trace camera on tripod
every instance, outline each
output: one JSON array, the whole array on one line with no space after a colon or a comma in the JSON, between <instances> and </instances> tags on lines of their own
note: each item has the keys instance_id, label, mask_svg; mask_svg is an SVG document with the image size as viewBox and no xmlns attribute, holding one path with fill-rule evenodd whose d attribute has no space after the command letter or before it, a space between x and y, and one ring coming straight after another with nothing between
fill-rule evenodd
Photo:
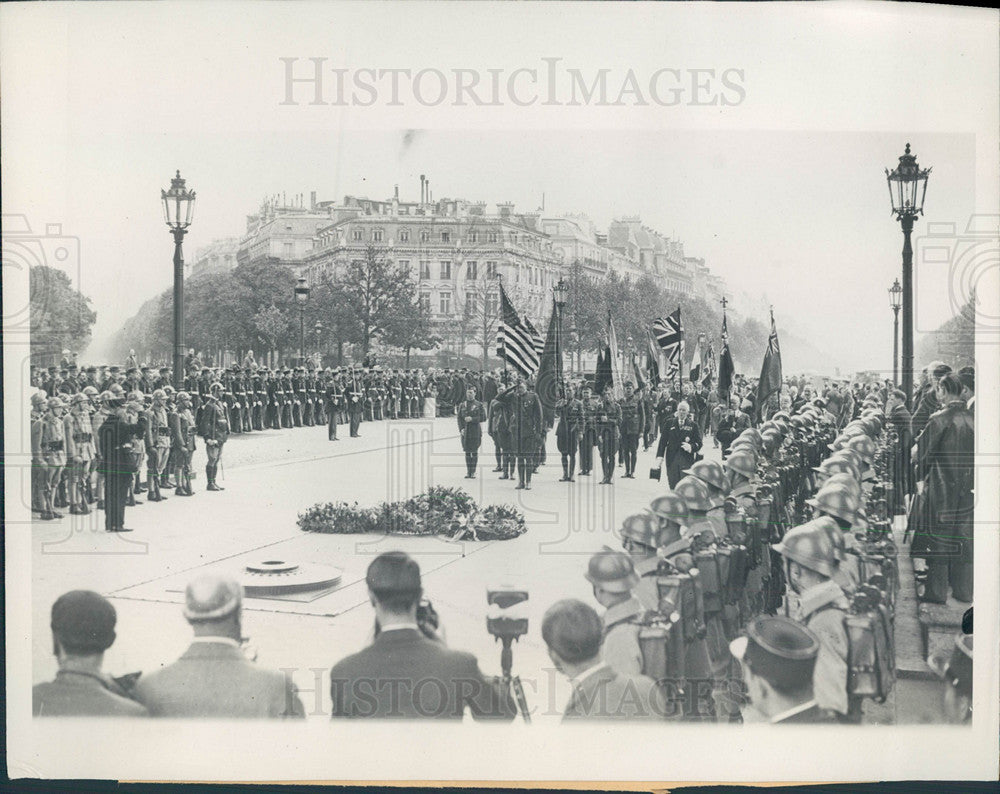
<instances>
[{"instance_id":1,"label":"camera on tripod","mask_svg":"<svg viewBox=\"0 0 1000 794\"><path fill-rule=\"evenodd\" d=\"M529 595L526 590L516 589L507 587L487 588L487 604L492 607L487 616L487 629L492 636L508 642L515 640L527 633L528 629L528 618L519 610L512 610L516 605L527 602Z\"/></svg>"}]
</instances>

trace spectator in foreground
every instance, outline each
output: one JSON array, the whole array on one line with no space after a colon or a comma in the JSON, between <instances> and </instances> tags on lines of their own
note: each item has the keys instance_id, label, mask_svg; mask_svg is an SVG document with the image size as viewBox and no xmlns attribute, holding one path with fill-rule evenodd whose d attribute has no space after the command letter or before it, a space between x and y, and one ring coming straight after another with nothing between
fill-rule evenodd
<instances>
[{"instance_id":1,"label":"spectator in foreground","mask_svg":"<svg viewBox=\"0 0 1000 794\"><path fill-rule=\"evenodd\" d=\"M563 720L587 719L594 720L644 719L664 716L662 709L658 709L656 687L652 679L645 676L625 676L617 673L600 658L604 625L595 610L578 600L570 599L557 602L547 610L542 622L542 634L550 657L558 670L568 677L572 683L573 693L564 711Z\"/></svg>"},{"instance_id":2,"label":"spectator in foreground","mask_svg":"<svg viewBox=\"0 0 1000 794\"><path fill-rule=\"evenodd\" d=\"M237 581L213 574L202 574L190 582L186 588L184 614L195 635L190 647L177 661L139 679L135 691L137 699L146 706L152 716L166 717L255 718L304 717L304 709L293 684L284 674L258 667L245 657L242 650L242 587Z\"/></svg>"},{"instance_id":3,"label":"spectator in foreground","mask_svg":"<svg viewBox=\"0 0 1000 794\"><path fill-rule=\"evenodd\" d=\"M426 718L461 719L467 707L474 718L513 720L517 707L508 687L499 679L488 679L480 672L476 658L472 654L448 649L433 628L419 626L417 613L422 594L421 574L417 562L403 552L388 552L378 556L369 566L366 577L370 600L376 614L377 632L373 644L335 664L331 671L332 717L409 719Z\"/></svg>"},{"instance_id":4,"label":"spectator in foreground","mask_svg":"<svg viewBox=\"0 0 1000 794\"><path fill-rule=\"evenodd\" d=\"M104 653L115 641L116 611L107 599L92 591L76 590L65 593L56 600L51 609L51 626L53 638L53 652L58 661L59 671L54 681L36 685L33 689L33 715L38 716L102 716L139 717L148 715L146 709L128 697L122 687L102 672Z\"/></svg>"}]
</instances>

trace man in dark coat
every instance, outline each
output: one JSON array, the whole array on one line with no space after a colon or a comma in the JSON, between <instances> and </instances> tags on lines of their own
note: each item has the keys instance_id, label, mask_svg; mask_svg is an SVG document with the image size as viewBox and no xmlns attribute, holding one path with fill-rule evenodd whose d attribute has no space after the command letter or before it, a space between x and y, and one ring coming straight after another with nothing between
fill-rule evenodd
<instances>
[{"instance_id":1,"label":"man in dark coat","mask_svg":"<svg viewBox=\"0 0 1000 794\"><path fill-rule=\"evenodd\" d=\"M509 416L511 420L511 442L516 458L519 482L517 489L531 489L531 477L540 445L543 438L543 418L540 400L534 391L529 391L525 380L519 380L512 394L509 389L503 393L509 406Z\"/></svg>"},{"instance_id":2,"label":"man in dark coat","mask_svg":"<svg viewBox=\"0 0 1000 794\"><path fill-rule=\"evenodd\" d=\"M576 453L582 434L582 421L583 407L581 401L573 397L568 387L564 384L562 388L562 393L556 404L558 423L556 430L556 436L557 446L561 456L563 471L561 482L573 482L575 469Z\"/></svg>"},{"instance_id":3,"label":"man in dark coat","mask_svg":"<svg viewBox=\"0 0 1000 794\"><path fill-rule=\"evenodd\" d=\"M126 532L131 530L124 527L124 516L129 484L134 476L135 466L133 448L146 435L147 419L144 411L140 411L136 423L128 423L124 417L125 396L117 385L112 391L113 398L108 401L111 410L101 426L99 433L99 446L102 458L99 470L104 476L105 527L108 532Z\"/></svg>"},{"instance_id":4,"label":"man in dark coat","mask_svg":"<svg viewBox=\"0 0 1000 794\"><path fill-rule=\"evenodd\" d=\"M932 415L915 444L915 474L917 481L923 483L926 509L913 541L912 554L927 557L928 575L923 600L938 603L946 603L949 587L956 600L971 602L973 595L973 534L975 433L973 416L961 399L962 385L956 376L947 373L937 384L937 398L945 407Z\"/></svg>"},{"instance_id":5,"label":"man in dark coat","mask_svg":"<svg viewBox=\"0 0 1000 794\"><path fill-rule=\"evenodd\" d=\"M616 463L617 452L621 437L622 410L621 406L613 396L613 387L609 385L606 389L602 403L597 410L596 424L597 432L597 443L601 458L603 478L600 484L611 484Z\"/></svg>"},{"instance_id":6,"label":"man in dark coat","mask_svg":"<svg viewBox=\"0 0 1000 794\"><path fill-rule=\"evenodd\" d=\"M932 415L942 407L939 401L936 387L941 378L952 371L950 366L938 361L930 364L924 369L920 386L914 396L912 404L911 434L913 438L917 438L921 433Z\"/></svg>"},{"instance_id":7,"label":"man in dark coat","mask_svg":"<svg viewBox=\"0 0 1000 794\"><path fill-rule=\"evenodd\" d=\"M508 687L499 679L487 679L481 672L473 654L448 649L432 627L418 624L417 610L422 594L420 571L416 562L403 552L388 552L378 556L369 566L366 577L370 601L376 613L377 636L371 645L335 664L330 671L333 718L461 719L466 708L478 719L512 720L516 713L516 706Z\"/></svg>"},{"instance_id":8,"label":"man in dark coat","mask_svg":"<svg viewBox=\"0 0 1000 794\"><path fill-rule=\"evenodd\" d=\"M673 488L681 478L682 472L694 463L702 445L702 438L698 427L691 415L687 401L682 401L678 404L675 416L670 420L665 431L661 436L657 452L657 458L666 463L669 487Z\"/></svg>"},{"instance_id":9,"label":"man in dark coat","mask_svg":"<svg viewBox=\"0 0 1000 794\"><path fill-rule=\"evenodd\" d=\"M910 461L912 438L910 434L911 415L906 407L904 391L896 389L889 394L886 406L886 425L895 429L896 437L893 453L893 504L889 506L894 516L905 512L905 497L912 493L912 483Z\"/></svg>"},{"instance_id":10,"label":"man in dark coat","mask_svg":"<svg viewBox=\"0 0 1000 794\"><path fill-rule=\"evenodd\" d=\"M466 399L457 406L456 413L462 445L464 451L467 470L466 478L475 479L478 462L478 453L482 440L482 423L487 420L486 411L483 403L475 399L475 389L470 386L466 393Z\"/></svg>"}]
</instances>

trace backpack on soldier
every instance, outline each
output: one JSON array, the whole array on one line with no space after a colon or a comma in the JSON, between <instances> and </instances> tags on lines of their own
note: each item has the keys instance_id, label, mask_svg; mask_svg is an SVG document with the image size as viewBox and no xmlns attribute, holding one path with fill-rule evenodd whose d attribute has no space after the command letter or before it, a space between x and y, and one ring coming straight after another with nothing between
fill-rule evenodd
<instances>
[{"instance_id":1,"label":"backpack on soldier","mask_svg":"<svg viewBox=\"0 0 1000 794\"><path fill-rule=\"evenodd\" d=\"M895 681L895 650L893 640L893 621L891 612L884 602L881 593L873 587L862 585L853 595L849 611L845 613L843 620L848 642L848 673L847 690L849 697L870 698L880 703L885 701L892 689Z\"/></svg>"},{"instance_id":2,"label":"backpack on soldier","mask_svg":"<svg viewBox=\"0 0 1000 794\"><path fill-rule=\"evenodd\" d=\"M642 674L661 685L669 681L676 682L679 687L685 676L685 644L680 616L676 611L667 616L655 611L649 611L635 620L639 627L638 639L642 658Z\"/></svg>"}]
</instances>

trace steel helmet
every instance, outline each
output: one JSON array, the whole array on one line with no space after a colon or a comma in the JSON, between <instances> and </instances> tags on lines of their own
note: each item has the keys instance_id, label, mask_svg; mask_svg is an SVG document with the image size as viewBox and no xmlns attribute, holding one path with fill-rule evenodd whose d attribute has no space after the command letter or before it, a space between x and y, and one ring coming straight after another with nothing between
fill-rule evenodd
<instances>
[{"instance_id":1,"label":"steel helmet","mask_svg":"<svg viewBox=\"0 0 1000 794\"><path fill-rule=\"evenodd\" d=\"M759 452L755 444L749 438L742 438L734 441L730 448L730 454L737 451L745 452L750 454L756 463L759 456Z\"/></svg>"},{"instance_id":2,"label":"steel helmet","mask_svg":"<svg viewBox=\"0 0 1000 794\"><path fill-rule=\"evenodd\" d=\"M677 495L683 499L689 511L709 511L713 506L710 499L708 489L704 482L695 477L688 475L679 480L674 489Z\"/></svg>"},{"instance_id":3,"label":"steel helmet","mask_svg":"<svg viewBox=\"0 0 1000 794\"><path fill-rule=\"evenodd\" d=\"M756 471L756 461L749 451L742 448L732 451L725 463L725 467L729 470L737 473L749 479L753 477Z\"/></svg>"},{"instance_id":4,"label":"steel helmet","mask_svg":"<svg viewBox=\"0 0 1000 794\"><path fill-rule=\"evenodd\" d=\"M163 387L163 390L168 397L175 394L175 388L171 385L168 384Z\"/></svg>"},{"instance_id":5,"label":"steel helmet","mask_svg":"<svg viewBox=\"0 0 1000 794\"><path fill-rule=\"evenodd\" d=\"M31 404L36 407L44 407L47 401L47 396L45 392L41 391L37 391L31 394L30 399Z\"/></svg>"},{"instance_id":6,"label":"steel helmet","mask_svg":"<svg viewBox=\"0 0 1000 794\"><path fill-rule=\"evenodd\" d=\"M157 389L152 392L152 401L164 401L166 398L166 392L162 389Z\"/></svg>"},{"instance_id":7,"label":"steel helmet","mask_svg":"<svg viewBox=\"0 0 1000 794\"><path fill-rule=\"evenodd\" d=\"M792 417L790 421L792 426L797 430L801 431L809 428L812 424L810 420L807 416L797 415Z\"/></svg>"},{"instance_id":8,"label":"steel helmet","mask_svg":"<svg viewBox=\"0 0 1000 794\"><path fill-rule=\"evenodd\" d=\"M860 419L867 435L871 438L875 438L881 432L881 423L874 416L870 415Z\"/></svg>"},{"instance_id":9,"label":"steel helmet","mask_svg":"<svg viewBox=\"0 0 1000 794\"><path fill-rule=\"evenodd\" d=\"M804 567L831 578L838 567L833 544L830 538L832 530L839 530L832 518L824 516L812 520L788 531L780 543L773 544L772 548L788 560L796 562Z\"/></svg>"},{"instance_id":10,"label":"steel helmet","mask_svg":"<svg viewBox=\"0 0 1000 794\"><path fill-rule=\"evenodd\" d=\"M838 473L846 473L857 480L860 474L853 462L845 457L837 456L832 456L822 461L819 466L813 468L813 470L828 478Z\"/></svg>"},{"instance_id":11,"label":"steel helmet","mask_svg":"<svg viewBox=\"0 0 1000 794\"><path fill-rule=\"evenodd\" d=\"M789 420L783 418L779 418L774 420L774 424L776 425L783 435L787 435L790 429L790 425Z\"/></svg>"},{"instance_id":12,"label":"steel helmet","mask_svg":"<svg viewBox=\"0 0 1000 794\"><path fill-rule=\"evenodd\" d=\"M80 392L73 395L71 399L71 405L75 406L81 404L89 402L89 397L85 394Z\"/></svg>"},{"instance_id":13,"label":"steel helmet","mask_svg":"<svg viewBox=\"0 0 1000 794\"><path fill-rule=\"evenodd\" d=\"M782 438L780 431L776 429L768 429L763 433L764 447L765 452L771 453L781 444Z\"/></svg>"},{"instance_id":14,"label":"steel helmet","mask_svg":"<svg viewBox=\"0 0 1000 794\"><path fill-rule=\"evenodd\" d=\"M832 522L827 522L822 526L828 534L833 550L834 558L839 566L846 559L846 544L843 533L837 525Z\"/></svg>"},{"instance_id":15,"label":"steel helmet","mask_svg":"<svg viewBox=\"0 0 1000 794\"><path fill-rule=\"evenodd\" d=\"M623 539L627 538L651 548L656 548L659 529L658 521L654 516L647 514L637 514L627 517L624 521L620 533Z\"/></svg>"},{"instance_id":16,"label":"steel helmet","mask_svg":"<svg viewBox=\"0 0 1000 794\"><path fill-rule=\"evenodd\" d=\"M65 404L61 398L57 396L53 396L47 399L47 407L51 409L54 408L60 408L65 407Z\"/></svg>"},{"instance_id":17,"label":"steel helmet","mask_svg":"<svg viewBox=\"0 0 1000 794\"><path fill-rule=\"evenodd\" d=\"M859 435L848 440L847 445L850 448L856 450L866 464L871 464L874 459L876 450L874 441L866 435Z\"/></svg>"},{"instance_id":18,"label":"steel helmet","mask_svg":"<svg viewBox=\"0 0 1000 794\"><path fill-rule=\"evenodd\" d=\"M93 386L86 386L83 390L83 394L87 395L91 399L98 396L98 390Z\"/></svg>"},{"instance_id":19,"label":"steel helmet","mask_svg":"<svg viewBox=\"0 0 1000 794\"><path fill-rule=\"evenodd\" d=\"M123 387L118 383L114 383L110 385L108 390L111 394L113 399L125 399L125 393Z\"/></svg>"},{"instance_id":20,"label":"steel helmet","mask_svg":"<svg viewBox=\"0 0 1000 794\"><path fill-rule=\"evenodd\" d=\"M183 390L176 393L176 401L180 403L180 402L189 401L191 400L190 394L186 391Z\"/></svg>"},{"instance_id":21,"label":"steel helmet","mask_svg":"<svg viewBox=\"0 0 1000 794\"><path fill-rule=\"evenodd\" d=\"M622 593L631 591L638 583L639 578L635 572L631 558L626 553L605 549L596 554L590 559L585 577L592 584L608 592Z\"/></svg>"},{"instance_id":22,"label":"steel helmet","mask_svg":"<svg viewBox=\"0 0 1000 794\"><path fill-rule=\"evenodd\" d=\"M650 505L650 512L659 519L683 525L688 519L688 508L684 499L674 491L668 491L652 501Z\"/></svg>"},{"instance_id":23,"label":"steel helmet","mask_svg":"<svg viewBox=\"0 0 1000 794\"><path fill-rule=\"evenodd\" d=\"M711 487L721 491L728 491L728 486L725 480L725 474L721 465L717 461L701 460L696 462L688 469L684 470L684 474L688 474L701 480Z\"/></svg>"},{"instance_id":24,"label":"steel helmet","mask_svg":"<svg viewBox=\"0 0 1000 794\"><path fill-rule=\"evenodd\" d=\"M831 483L827 481L819 490L815 496L805 501L816 510L852 524L856 520L859 504L858 495L842 482Z\"/></svg>"},{"instance_id":25,"label":"steel helmet","mask_svg":"<svg viewBox=\"0 0 1000 794\"><path fill-rule=\"evenodd\" d=\"M781 409L772 416L772 420L777 420L781 419L787 421L790 419L788 412Z\"/></svg>"},{"instance_id":26,"label":"steel helmet","mask_svg":"<svg viewBox=\"0 0 1000 794\"><path fill-rule=\"evenodd\" d=\"M755 428L746 428L740 435L740 437L749 437L758 447L762 441L762 435L760 431Z\"/></svg>"},{"instance_id":27,"label":"steel helmet","mask_svg":"<svg viewBox=\"0 0 1000 794\"><path fill-rule=\"evenodd\" d=\"M773 419L769 419L771 420L766 421L760 425L760 433L762 436L769 430L777 430L778 426Z\"/></svg>"}]
</instances>

